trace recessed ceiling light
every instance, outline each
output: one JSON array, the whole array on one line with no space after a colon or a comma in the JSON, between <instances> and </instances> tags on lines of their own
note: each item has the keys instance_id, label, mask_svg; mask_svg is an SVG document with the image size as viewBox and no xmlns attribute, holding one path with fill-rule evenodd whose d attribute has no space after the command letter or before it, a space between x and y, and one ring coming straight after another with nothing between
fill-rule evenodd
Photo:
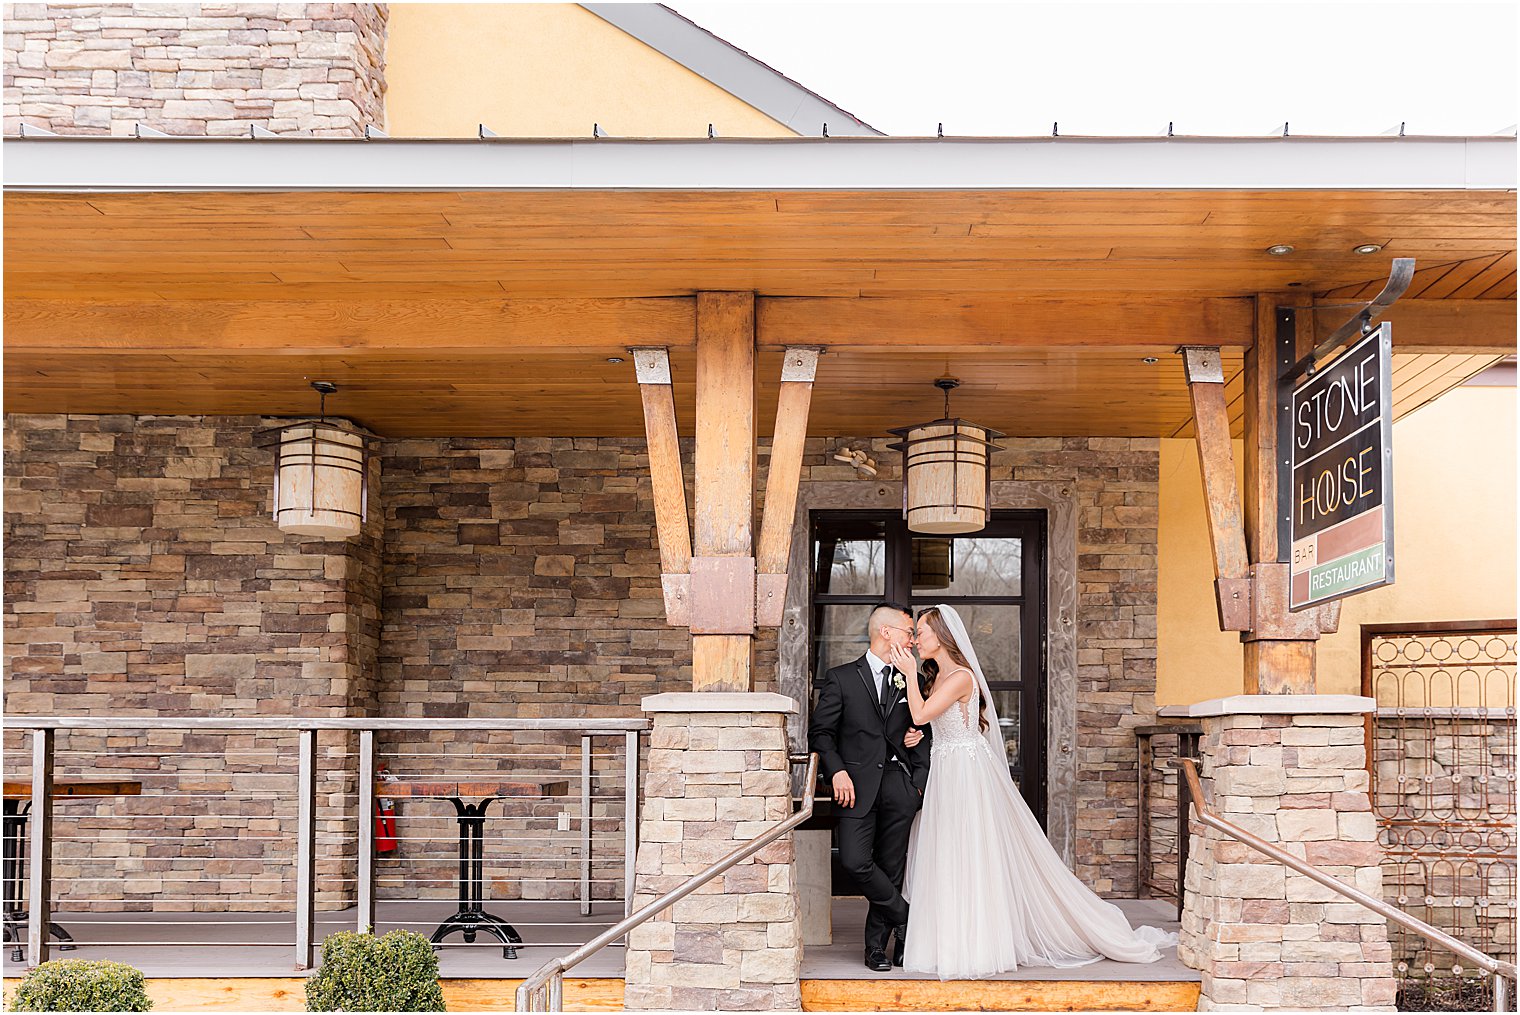
<instances>
[{"instance_id":1,"label":"recessed ceiling light","mask_svg":"<svg viewBox=\"0 0 1520 1015\"><path fill-rule=\"evenodd\" d=\"M624 358L616 356L606 357L606 362L610 364L620 364L624 362Z\"/></svg>"},{"instance_id":2,"label":"recessed ceiling light","mask_svg":"<svg viewBox=\"0 0 1520 1015\"><path fill-rule=\"evenodd\" d=\"M1292 245L1286 244L1276 244L1266 248L1266 252L1271 255L1278 256L1283 256L1292 253L1295 249Z\"/></svg>"},{"instance_id":3,"label":"recessed ceiling light","mask_svg":"<svg viewBox=\"0 0 1520 1015\"><path fill-rule=\"evenodd\" d=\"M1157 364L1160 360L1156 357L1150 356L1142 357L1142 363L1149 365Z\"/></svg>"},{"instance_id":4,"label":"recessed ceiling light","mask_svg":"<svg viewBox=\"0 0 1520 1015\"><path fill-rule=\"evenodd\" d=\"M1358 254L1367 255L1378 253L1382 250L1382 245L1374 243L1366 243L1354 247L1353 252Z\"/></svg>"}]
</instances>

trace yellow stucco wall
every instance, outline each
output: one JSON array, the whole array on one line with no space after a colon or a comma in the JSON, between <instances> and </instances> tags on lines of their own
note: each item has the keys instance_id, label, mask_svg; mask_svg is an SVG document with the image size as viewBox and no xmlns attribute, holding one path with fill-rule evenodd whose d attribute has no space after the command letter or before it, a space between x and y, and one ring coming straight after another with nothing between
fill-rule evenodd
<instances>
[{"instance_id":1,"label":"yellow stucco wall","mask_svg":"<svg viewBox=\"0 0 1520 1015\"><path fill-rule=\"evenodd\" d=\"M792 136L788 128L575 4L445 4L401 3L390 5L386 59L388 132L395 137L474 137L481 122L505 137L589 137L596 122L612 136L661 137L704 137L711 122L721 136Z\"/></svg>"},{"instance_id":2,"label":"yellow stucco wall","mask_svg":"<svg viewBox=\"0 0 1520 1015\"><path fill-rule=\"evenodd\" d=\"M1344 600L1339 631L1319 641L1317 684L1322 693L1360 693L1360 624L1499 619L1516 617L1516 570L1517 396L1514 387L1462 387L1394 424L1396 584ZM1158 705L1188 704L1241 691L1241 647L1237 635L1218 631L1212 592L1212 569L1196 451L1191 440L1161 441L1158 602ZM1237 468L1242 455L1237 441Z\"/></svg>"}]
</instances>

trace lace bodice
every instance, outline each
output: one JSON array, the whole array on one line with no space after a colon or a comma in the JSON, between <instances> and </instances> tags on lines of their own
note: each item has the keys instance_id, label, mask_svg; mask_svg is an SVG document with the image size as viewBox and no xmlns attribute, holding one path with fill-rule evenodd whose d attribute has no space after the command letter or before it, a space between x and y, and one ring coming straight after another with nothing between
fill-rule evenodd
<instances>
[{"instance_id":1,"label":"lace bodice","mask_svg":"<svg viewBox=\"0 0 1520 1015\"><path fill-rule=\"evenodd\" d=\"M933 735L930 757L944 750L986 748L986 743L981 732L978 718L980 710L980 689L973 684L971 698L965 702L955 701L939 716L931 720L930 725Z\"/></svg>"}]
</instances>

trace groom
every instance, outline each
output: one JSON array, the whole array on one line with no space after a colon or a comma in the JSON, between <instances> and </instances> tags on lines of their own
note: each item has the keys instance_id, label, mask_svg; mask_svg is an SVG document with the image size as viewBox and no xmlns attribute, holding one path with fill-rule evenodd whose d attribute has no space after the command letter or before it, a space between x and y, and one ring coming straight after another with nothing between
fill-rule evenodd
<instances>
[{"instance_id":1,"label":"groom","mask_svg":"<svg viewBox=\"0 0 1520 1015\"><path fill-rule=\"evenodd\" d=\"M921 805L929 770L929 747L920 731L912 727L905 696L905 676L888 663L893 647L912 648L914 627L910 610L896 603L884 603L873 609L868 623L869 649L863 657L827 671L820 681L809 733L810 749L819 754L823 775L830 780L838 819L838 843L841 862L859 884L870 905L865 928L865 966L883 973L902 963L909 906L901 893L910 827ZM887 956L888 942L895 930L896 941L890 961Z\"/></svg>"}]
</instances>

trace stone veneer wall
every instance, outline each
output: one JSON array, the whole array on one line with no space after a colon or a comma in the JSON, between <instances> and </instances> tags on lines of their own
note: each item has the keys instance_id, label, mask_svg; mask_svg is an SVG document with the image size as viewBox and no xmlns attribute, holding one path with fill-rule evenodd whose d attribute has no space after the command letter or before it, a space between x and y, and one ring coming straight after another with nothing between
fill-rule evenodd
<instances>
[{"instance_id":1,"label":"stone veneer wall","mask_svg":"<svg viewBox=\"0 0 1520 1015\"><path fill-rule=\"evenodd\" d=\"M371 536L350 544L304 543L280 534L269 519L271 460L250 445L255 419L12 416L7 418L7 708L14 713L137 711L141 714L350 713L426 718L636 715L644 695L690 688L689 637L663 624L651 497L642 439L459 438L383 441L371 503ZM1076 870L1104 895L1130 896L1135 890L1135 740L1128 727L1154 721L1156 441L1051 438L1014 440L996 459L993 478L1067 484L1077 505ZM574 895L578 828L559 830L559 814L578 815L579 738L554 735L479 736L381 737L382 758L402 777L519 766L568 784L569 799L519 807L490 847L507 860L492 870L494 897ZM455 856L453 811L443 802L402 802L401 849L380 863L382 895L451 897ZM622 897L622 743L597 740L594 895ZM842 481L855 474L829 457L842 439L809 441L804 480ZM756 691L776 690L776 639L766 632L757 643ZM896 482L896 455L875 444L883 482Z\"/></svg>"},{"instance_id":2,"label":"stone veneer wall","mask_svg":"<svg viewBox=\"0 0 1520 1015\"><path fill-rule=\"evenodd\" d=\"M1202 974L1200 1010L1393 1010L1396 991L1385 919L1259 853L1248 846L1194 821L1179 957ZM1236 714L1204 719L1200 752L1204 776L1211 782L1213 810L1227 820L1377 898L1382 898L1382 852L1368 794L1363 715Z\"/></svg>"},{"instance_id":3,"label":"stone veneer wall","mask_svg":"<svg viewBox=\"0 0 1520 1015\"><path fill-rule=\"evenodd\" d=\"M287 537L271 521L272 457L252 444L259 418L11 415L5 425L5 707L8 715L177 716L345 716L372 708L379 629L379 519L373 516L361 539L330 543ZM216 910L230 904L284 908L289 902L294 818L294 736L161 732L144 735L68 733L59 735L58 777L136 779L144 784L143 796L58 804L55 891L64 908L81 899L120 900L123 909ZM318 875L324 906L340 905L352 893L351 870L355 829L340 802L355 791L350 736L322 734ZM4 737L9 766L18 763L23 737L12 728Z\"/></svg>"},{"instance_id":4,"label":"stone veneer wall","mask_svg":"<svg viewBox=\"0 0 1520 1015\"><path fill-rule=\"evenodd\" d=\"M22 122L60 134L131 135L136 122L176 135L247 135L250 123L277 132L324 136L362 135L365 124L384 125L386 4L242 4L6 4L5 9L4 70L4 133L14 136Z\"/></svg>"}]
</instances>

